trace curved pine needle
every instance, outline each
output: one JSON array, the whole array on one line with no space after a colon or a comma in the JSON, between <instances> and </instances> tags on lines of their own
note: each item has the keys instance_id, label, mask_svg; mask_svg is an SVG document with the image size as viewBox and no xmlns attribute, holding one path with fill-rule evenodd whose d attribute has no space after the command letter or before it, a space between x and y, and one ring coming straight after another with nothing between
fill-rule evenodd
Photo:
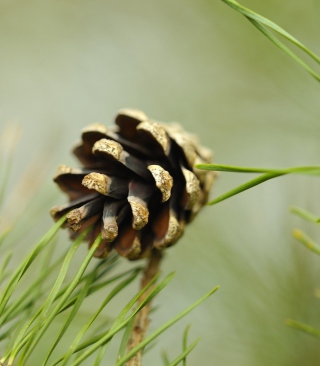
<instances>
[{"instance_id":1,"label":"curved pine needle","mask_svg":"<svg viewBox=\"0 0 320 366\"><path fill-rule=\"evenodd\" d=\"M252 19L247 17L250 22L262 33L276 46L288 55L299 64L308 72L318 81L320 81L320 75L316 72L306 63L292 51L287 47L265 27L260 23Z\"/></svg>"},{"instance_id":2,"label":"curved pine needle","mask_svg":"<svg viewBox=\"0 0 320 366\"><path fill-rule=\"evenodd\" d=\"M273 33L269 31L268 27L269 28L286 39L305 53L320 65L320 57L313 52L289 33L275 23L270 20L247 8L243 6L237 2L233 0L221 0L226 4L243 15L261 32L273 43L279 48L287 54L298 63L314 77L318 81L320 81L320 75L311 68L301 59L292 51L281 42Z\"/></svg>"},{"instance_id":3,"label":"curved pine needle","mask_svg":"<svg viewBox=\"0 0 320 366\"><path fill-rule=\"evenodd\" d=\"M220 202L225 200L231 197L260 184L266 181L285 174L283 174L278 173L278 174L267 173L249 181L231 190L211 201L206 205L213 205Z\"/></svg>"},{"instance_id":4,"label":"curved pine needle","mask_svg":"<svg viewBox=\"0 0 320 366\"><path fill-rule=\"evenodd\" d=\"M259 168L246 167L232 166L216 164L199 164L195 166L198 169L213 171L235 172L240 173L265 173L256 178L249 181L227 192L208 203L208 205L212 205L220 202L251 188L260 184L266 181L283 175L290 174L302 174L316 176L320 175L320 166L304 166L281 169Z\"/></svg>"}]
</instances>

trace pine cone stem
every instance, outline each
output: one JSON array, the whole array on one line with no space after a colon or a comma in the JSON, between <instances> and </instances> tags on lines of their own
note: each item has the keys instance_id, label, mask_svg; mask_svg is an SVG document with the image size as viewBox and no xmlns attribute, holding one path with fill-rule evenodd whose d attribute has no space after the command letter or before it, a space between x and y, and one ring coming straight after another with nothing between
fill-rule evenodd
<instances>
[{"instance_id":1,"label":"pine cone stem","mask_svg":"<svg viewBox=\"0 0 320 366\"><path fill-rule=\"evenodd\" d=\"M150 322L149 318L149 314L151 306L151 302L150 302L142 308L136 315L131 333L127 346L127 352L131 351L135 347L140 344L143 340L147 330ZM144 271L143 276L141 282L141 289L148 285L151 280L152 280L159 270L159 266L161 261L162 256L162 252L158 250L154 249L152 252L147 265ZM141 366L142 362L142 349L126 363L126 366ZM139 304L144 301L149 294L154 289L155 285L152 285L139 299Z\"/></svg>"}]
</instances>

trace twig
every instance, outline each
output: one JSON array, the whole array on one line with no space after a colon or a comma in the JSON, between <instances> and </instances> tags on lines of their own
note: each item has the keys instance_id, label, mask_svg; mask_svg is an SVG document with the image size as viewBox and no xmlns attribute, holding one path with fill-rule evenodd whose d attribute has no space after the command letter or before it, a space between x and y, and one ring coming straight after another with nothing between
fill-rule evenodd
<instances>
[{"instance_id":1,"label":"twig","mask_svg":"<svg viewBox=\"0 0 320 366\"><path fill-rule=\"evenodd\" d=\"M136 346L143 340L150 322L149 318L148 318L151 305L151 302L150 302L145 306L136 314L133 326L129 340L127 344L127 353L131 350ZM145 287L154 277L157 273L159 269L159 265L162 257L162 253L155 249L152 253L148 263L144 271L143 276L141 282L141 289ZM142 358L142 349L126 363L126 366L141 366ZM140 297L139 302L140 303L146 298L153 289L155 285L153 285Z\"/></svg>"}]
</instances>

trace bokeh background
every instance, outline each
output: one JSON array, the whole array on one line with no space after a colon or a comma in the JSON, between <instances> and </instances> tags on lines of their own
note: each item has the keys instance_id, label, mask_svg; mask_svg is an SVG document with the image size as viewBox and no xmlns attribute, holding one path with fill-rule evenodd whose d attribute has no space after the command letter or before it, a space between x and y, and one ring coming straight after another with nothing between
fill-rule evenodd
<instances>
[{"instance_id":1,"label":"bokeh background","mask_svg":"<svg viewBox=\"0 0 320 366\"><path fill-rule=\"evenodd\" d=\"M50 180L58 164L77 164L68 151L79 138L81 128L92 122L111 124L118 109L125 107L142 109L152 118L163 121L180 121L187 130L198 134L203 144L214 149L216 163L233 165L279 167L319 164L320 149L319 98L320 85L300 67L263 37L246 19L220 1L194 0L157 1L153 0L118 1L114 0L0 0L0 124L2 132L6 124L21 126L21 137L16 149L7 191L7 217L24 208L31 225L14 258L17 262L34 238L43 235L52 224L48 212L51 206L65 200ZM178 245L168 251L161 270L166 274L176 270L175 279L154 303L160 307L152 316L151 331L218 284L222 286L218 292L172 329L165 333L145 358L145 365L162 365L160 354L164 348L171 359L180 353L183 328L192 322L191 338L203 337L189 359L189 365L319 365L320 349L318 340L287 327L283 321L289 317L320 327L318 292L320 260L297 243L292 236L293 227L301 228L320 241L320 229L295 217L289 211L290 205L298 205L319 215L319 182L315 177L287 176L264 184L212 207L206 207L188 229ZM278 23L314 51L320 53L320 3L314 0L253 1L245 0L243 4ZM212 192L212 198L250 179L249 175L221 173ZM68 245L67 236L61 233L60 237L63 247ZM114 311L123 304L115 303ZM137 291L137 281L131 291ZM87 313L92 308L88 302Z\"/></svg>"}]
</instances>

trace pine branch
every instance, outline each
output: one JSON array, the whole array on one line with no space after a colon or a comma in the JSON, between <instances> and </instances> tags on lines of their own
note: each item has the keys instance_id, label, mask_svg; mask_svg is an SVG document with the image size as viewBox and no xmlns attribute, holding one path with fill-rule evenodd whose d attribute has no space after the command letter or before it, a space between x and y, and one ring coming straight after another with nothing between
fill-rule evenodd
<instances>
[{"instance_id":1,"label":"pine branch","mask_svg":"<svg viewBox=\"0 0 320 366\"><path fill-rule=\"evenodd\" d=\"M127 352L131 351L135 347L143 340L150 322L149 317L151 302L150 302L145 306L136 314L133 325L131 333L127 346ZM157 273L159 270L159 266L162 258L162 254L159 250L154 250L151 255L150 259L146 268L143 274L143 277L141 283L141 289L148 285ZM129 366L137 366L141 365L142 355L142 350L141 350L129 360L126 365ZM153 289L154 285L149 288L149 290L142 295L139 300L140 305L147 297Z\"/></svg>"}]
</instances>

